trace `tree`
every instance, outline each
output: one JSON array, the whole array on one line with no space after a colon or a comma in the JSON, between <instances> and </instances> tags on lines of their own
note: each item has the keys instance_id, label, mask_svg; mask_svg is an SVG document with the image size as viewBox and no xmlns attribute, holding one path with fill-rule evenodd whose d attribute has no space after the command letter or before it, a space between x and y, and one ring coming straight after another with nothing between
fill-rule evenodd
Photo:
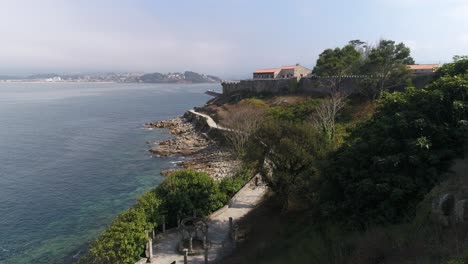
<instances>
[{"instance_id":1,"label":"tree","mask_svg":"<svg viewBox=\"0 0 468 264\"><path fill-rule=\"evenodd\" d=\"M243 154L245 149L245 145L249 139L252 134L257 130L264 118L265 114L265 106L259 103L255 104L252 99L247 99L246 101L242 101L238 106L231 110L224 120L222 124L231 130L225 133L226 138L230 145L233 153L238 157L241 157Z\"/></svg>"},{"instance_id":2,"label":"tree","mask_svg":"<svg viewBox=\"0 0 468 264\"><path fill-rule=\"evenodd\" d=\"M381 40L376 47L370 48L368 55L361 68L361 71L370 77L361 83L364 93L372 98L380 98L384 90L397 88L407 83L411 74L405 65L414 64L414 61L410 55L410 49L403 44L404 43L395 44L395 41L389 40Z\"/></svg>"},{"instance_id":3,"label":"tree","mask_svg":"<svg viewBox=\"0 0 468 264\"><path fill-rule=\"evenodd\" d=\"M177 220L178 215L181 217L191 216L195 210L197 215L203 217L214 211L222 206L226 199L225 195L220 192L218 184L210 176L205 173L191 170L181 170L169 175L166 179L156 190L157 197L164 197L162 205L168 216L169 225L175 225Z\"/></svg>"},{"instance_id":4,"label":"tree","mask_svg":"<svg viewBox=\"0 0 468 264\"><path fill-rule=\"evenodd\" d=\"M314 193L312 188L314 180L319 176L319 172L318 168L320 161L325 155L328 149L327 141L323 139L322 134L310 124L275 121L270 120L262 125L249 142L249 147L246 158L250 161L253 161L260 165L262 173L264 179L282 203L284 211L288 209L290 200L296 197L308 197Z\"/></svg>"},{"instance_id":5,"label":"tree","mask_svg":"<svg viewBox=\"0 0 468 264\"><path fill-rule=\"evenodd\" d=\"M454 56L454 61L455 62L446 64L439 68L437 70L434 75L434 80L440 79L441 77L446 76L452 76L463 75L468 74L468 56Z\"/></svg>"},{"instance_id":6,"label":"tree","mask_svg":"<svg viewBox=\"0 0 468 264\"><path fill-rule=\"evenodd\" d=\"M312 73L318 76L329 77L333 77L331 84L334 90L339 90L342 83L343 76L350 75L354 74L361 59L361 53L356 49L357 41L352 41L343 48L327 49L320 54Z\"/></svg>"},{"instance_id":7,"label":"tree","mask_svg":"<svg viewBox=\"0 0 468 264\"><path fill-rule=\"evenodd\" d=\"M316 108L316 112L314 117L314 121L317 127L318 127L322 130L326 137L330 142L334 139L335 133L335 123L337 115L341 109L345 106L346 102L347 94L341 91L331 90L329 96L322 100L321 104Z\"/></svg>"}]
</instances>

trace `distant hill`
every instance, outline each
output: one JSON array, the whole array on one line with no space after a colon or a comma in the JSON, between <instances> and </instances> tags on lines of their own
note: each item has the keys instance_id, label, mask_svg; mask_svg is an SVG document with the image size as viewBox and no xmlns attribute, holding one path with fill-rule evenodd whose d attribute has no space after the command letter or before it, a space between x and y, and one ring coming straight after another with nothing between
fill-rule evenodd
<instances>
[{"instance_id":1,"label":"distant hill","mask_svg":"<svg viewBox=\"0 0 468 264\"><path fill-rule=\"evenodd\" d=\"M57 77L61 77L60 76L59 74L52 73L49 73L45 74L39 74L31 75L25 78L28 79L45 79Z\"/></svg>"},{"instance_id":2,"label":"distant hill","mask_svg":"<svg viewBox=\"0 0 468 264\"><path fill-rule=\"evenodd\" d=\"M0 75L0 80L15 80L21 78L17 76L16 76Z\"/></svg>"},{"instance_id":3,"label":"distant hill","mask_svg":"<svg viewBox=\"0 0 468 264\"><path fill-rule=\"evenodd\" d=\"M148 74L136 73L100 73L78 74L66 74L62 75L54 73L37 74L24 77L0 75L0 81L30 81L34 82L38 81L57 82L109 82L132 83L212 83L221 82L221 79L215 76L201 74L190 71L186 71L183 73L177 72L164 74L156 72Z\"/></svg>"},{"instance_id":4,"label":"distant hill","mask_svg":"<svg viewBox=\"0 0 468 264\"><path fill-rule=\"evenodd\" d=\"M149 83L212 83L221 82L221 79L215 76L209 75L200 74L195 72L190 71L186 71L183 73L172 73L162 74L157 72L155 73L145 74L136 79L138 82Z\"/></svg>"}]
</instances>

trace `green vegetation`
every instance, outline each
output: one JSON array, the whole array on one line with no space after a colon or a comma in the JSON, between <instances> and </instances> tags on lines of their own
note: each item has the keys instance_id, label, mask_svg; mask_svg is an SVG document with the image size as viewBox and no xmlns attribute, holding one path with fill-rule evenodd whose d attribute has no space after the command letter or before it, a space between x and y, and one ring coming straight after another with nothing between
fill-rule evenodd
<instances>
[{"instance_id":1,"label":"green vegetation","mask_svg":"<svg viewBox=\"0 0 468 264\"><path fill-rule=\"evenodd\" d=\"M343 49L327 51L322 57L344 60L341 52L354 49L362 55L357 68L380 73L372 80L374 95L366 98L380 98L374 102L361 98L334 97L311 99L292 104L283 103L270 106L260 99L244 99L235 109L251 109L238 112L238 116L229 123L243 138L232 138L231 142L237 142L236 152L249 166L243 167L236 176L216 182L205 174L192 171L182 171L168 177L165 182L141 198L134 207L120 215L104 233L90 247L87 263L131 263L144 252L145 231L157 226L162 215L167 215L171 226L178 216L191 215L194 210L202 217L222 206L257 170L271 188L274 205L270 218L280 218L279 224L270 226L276 230L258 250L263 253L236 263L285 263L293 261L299 263L427 263L468 263L468 251L464 245L468 231L467 223L445 227L431 219L431 201L443 190L468 190L468 178L461 176L466 170L457 172L457 180L447 176L455 161L464 158L468 151L468 57L456 57L455 61L440 68L435 75L433 82L424 89L409 88L391 93L394 87L405 82L407 77L405 63L413 63L408 50L403 44L396 44L392 41L381 41L377 47L364 49L360 41L354 41ZM317 121L320 115L333 122L332 133L322 126L326 123ZM343 109L340 113L335 100L340 98ZM330 67L322 60L323 72L329 71Z\"/></svg>"},{"instance_id":2,"label":"green vegetation","mask_svg":"<svg viewBox=\"0 0 468 264\"><path fill-rule=\"evenodd\" d=\"M190 171L178 171L168 176L166 180L155 190L158 197L164 197L164 201L162 207L167 214L170 226L177 226L177 217L191 216L195 211L198 216L203 217L223 206L227 200L227 196L220 192L218 183L213 180L210 176L205 173L202 173L188 170Z\"/></svg>"},{"instance_id":3,"label":"green vegetation","mask_svg":"<svg viewBox=\"0 0 468 264\"><path fill-rule=\"evenodd\" d=\"M105 264L126 263L133 264L143 256L147 239L147 232L160 225L163 215L167 217L169 226L177 226L177 216L184 217L191 216L195 210L197 216L203 217L223 206L230 196L239 190L249 178L244 174L240 173L232 179L233 184L227 182L231 180L224 180L220 184L204 173L187 170L182 170L168 176L163 183L140 198L133 207L125 211L115 218L109 227L95 240L91 244L87 255L80 259L79 263Z\"/></svg>"},{"instance_id":4,"label":"green vegetation","mask_svg":"<svg viewBox=\"0 0 468 264\"><path fill-rule=\"evenodd\" d=\"M363 227L369 224L376 224L400 222L414 209L421 200L440 180L441 172L446 171L454 159L463 155L468 139L468 112L466 107L468 95L468 81L458 77L443 77L424 89L408 88L405 92L386 93L372 118L359 126L353 131L342 148L333 154L333 158L327 168L328 173L325 185L330 184L323 190L329 214L346 216L351 224Z\"/></svg>"},{"instance_id":5,"label":"green vegetation","mask_svg":"<svg viewBox=\"0 0 468 264\"><path fill-rule=\"evenodd\" d=\"M229 197L231 197L237 193L252 177L254 174L253 170L250 166L245 163L243 163L239 171L233 176L224 178L220 181L219 186L221 192Z\"/></svg>"},{"instance_id":6,"label":"green vegetation","mask_svg":"<svg viewBox=\"0 0 468 264\"><path fill-rule=\"evenodd\" d=\"M371 99L380 98L386 90L398 90L408 84L410 80L410 74L406 65L415 63L410 54L410 49L402 43L396 44L395 41L382 39L375 47L359 40L351 40L349 44L342 48L328 49L321 53L313 71L317 76L338 76L330 85L331 90L335 91L340 89L343 75L363 75L368 76L360 82L361 93L365 96Z\"/></svg>"},{"instance_id":7,"label":"green vegetation","mask_svg":"<svg viewBox=\"0 0 468 264\"><path fill-rule=\"evenodd\" d=\"M152 225L148 220L144 210L132 208L120 214L110 225L109 229L103 232L98 239L92 242L89 251L88 256L84 259L83 263L133 263L139 258L140 258L145 249L146 239L145 230L151 230Z\"/></svg>"},{"instance_id":8,"label":"green vegetation","mask_svg":"<svg viewBox=\"0 0 468 264\"><path fill-rule=\"evenodd\" d=\"M316 99L310 99L303 102L292 104L276 106L270 107L267 111L267 115L272 118L278 121L286 121L299 122L303 122L310 119L316 108L319 105L320 101Z\"/></svg>"},{"instance_id":9,"label":"green vegetation","mask_svg":"<svg viewBox=\"0 0 468 264\"><path fill-rule=\"evenodd\" d=\"M309 124L274 120L269 122L265 122L258 130L250 142L245 157L248 161L263 165L266 161L268 165L263 174L265 180L273 191L282 202L284 210L287 210L291 201L297 200L297 195L306 196L310 193L312 184L311 184L318 175L318 164L325 154L329 146L319 131Z\"/></svg>"},{"instance_id":10,"label":"green vegetation","mask_svg":"<svg viewBox=\"0 0 468 264\"><path fill-rule=\"evenodd\" d=\"M412 62L404 45L396 45L390 42L381 43L380 51L374 51L370 62L381 63L387 55L395 59L387 78L376 83L375 89L384 86L379 100L371 103L354 98L348 100L342 114L336 118L341 135L346 135L342 140L328 141L304 111L291 111L293 106L269 108L269 118L259 128L247 146L245 159L257 162L263 176L271 187L278 206L268 218L286 219L280 223L269 228L282 231L272 235L256 251L243 259L235 259L240 263L285 263L289 262L306 263L468 263L468 252L465 248L468 225L464 223L443 227L431 212L431 206L434 198L447 191L466 193L468 182L465 169L453 175L449 174L456 160L466 158L468 150L468 57L459 57L452 63L444 65L437 71L433 82L424 89L407 88L403 91L390 93L391 83L401 83L405 80L399 72L404 64ZM298 208L290 203L304 205L301 212L288 212ZM267 223L252 224L254 230ZM317 112L311 111L307 113L313 116Z\"/></svg>"}]
</instances>

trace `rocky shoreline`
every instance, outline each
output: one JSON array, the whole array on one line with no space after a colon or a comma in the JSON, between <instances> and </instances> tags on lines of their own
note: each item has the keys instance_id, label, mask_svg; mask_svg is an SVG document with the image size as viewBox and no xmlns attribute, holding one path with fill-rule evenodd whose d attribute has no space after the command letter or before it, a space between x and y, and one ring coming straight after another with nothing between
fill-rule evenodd
<instances>
[{"instance_id":1,"label":"rocky shoreline","mask_svg":"<svg viewBox=\"0 0 468 264\"><path fill-rule=\"evenodd\" d=\"M232 156L225 147L220 146L218 142L212 140L204 133L197 130L193 124L182 117L172 119L144 124L146 129L168 129L173 137L163 141L148 142L152 147L148 150L157 157L183 156L188 159L177 163L178 167L185 169L191 169L208 173L213 178L218 180L228 176L232 175L239 166L240 162L232 158ZM168 175L178 169L169 169L171 170L160 171L162 175Z\"/></svg>"}]
</instances>

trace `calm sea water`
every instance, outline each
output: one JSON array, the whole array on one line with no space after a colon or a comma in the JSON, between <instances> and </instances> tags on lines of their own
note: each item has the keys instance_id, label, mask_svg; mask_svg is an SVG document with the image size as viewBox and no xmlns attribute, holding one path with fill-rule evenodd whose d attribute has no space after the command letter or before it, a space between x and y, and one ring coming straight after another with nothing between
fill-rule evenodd
<instances>
[{"instance_id":1,"label":"calm sea water","mask_svg":"<svg viewBox=\"0 0 468 264\"><path fill-rule=\"evenodd\" d=\"M168 138L168 132L159 130L148 131L141 128L145 122L179 116L187 109L201 105L210 98L202 93L208 89L220 89L219 85L161 85L131 84L60 83L40 84L0 83L0 263L68 263L72 261L71 256L77 253L104 229L118 213L132 205L137 197L162 181L159 171L172 166L173 159L152 158L147 151L147 141Z\"/></svg>"}]
</instances>

